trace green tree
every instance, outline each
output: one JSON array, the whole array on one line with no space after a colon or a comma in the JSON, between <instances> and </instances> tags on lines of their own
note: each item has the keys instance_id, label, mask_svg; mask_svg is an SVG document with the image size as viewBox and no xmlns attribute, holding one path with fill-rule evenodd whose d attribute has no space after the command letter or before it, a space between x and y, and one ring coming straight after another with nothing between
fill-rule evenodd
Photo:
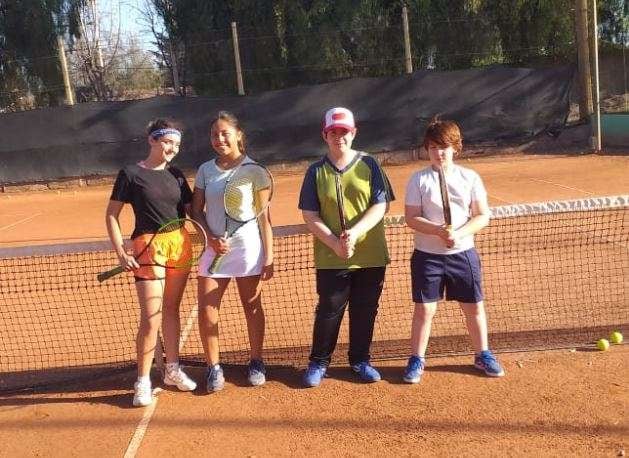
<instances>
[{"instance_id":1,"label":"green tree","mask_svg":"<svg viewBox=\"0 0 629 458\"><path fill-rule=\"evenodd\" d=\"M484 6L485 2L478 0L459 0L455 1L441 0L414 0L409 2L414 60L417 68L432 68L440 70L452 70L468 68L498 61L500 57L499 38Z\"/></svg>"},{"instance_id":2,"label":"green tree","mask_svg":"<svg viewBox=\"0 0 629 458\"><path fill-rule=\"evenodd\" d=\"M453 70L498 63L513 65L540 65L574 61L574 45L573 0L230 0L151 0L165 25L164 39L177 44L176 53L188 81L199 94L222 95L236 93L233 52L230 25L232 21L238 24L241 59L247 93L305 84L312 84L351 77L399 75L404 73L404 59L401 11L404 4L408 5L414 67ZM612 3L620 0L606 0Z\"/></svg>"},{"instance_id":3,"label":"green tree","mask_svg":"<svg viewBox=\"0 0 629 458\"><path fill-rule=\"evenodd\" d=\"M502 51L504 53L505 63L524 66L568 62L573 62L575 57L574 38L574 0L486 0L485 7L488 15L499 32Z\"/></svg>"},{"instance_id":4,"label":"green tree","mask_svg":"<svg viewBox=\"0 0 629 458\"><path fill-rule=\"evenodd\" d=\"M64 92L61 71L58 60L57 39L58 34L77 34L76 9L84 0L16 0L9 2L0 2L0 108L9 109L19 109L21 98L31 95L36 106L58 105L63 100Z\"/></svg>"},{"instance_id":5,"label":"green tree","mask_svg":"<svg viewBox=\"0 0 629 458\"><path fill-rule=\"evenodd\" d=\"M238 23L241 59L247 92L252 93L299 84L309 84L354 76L375 76L399 74L403 67L403 49L400 17L402 4L396 0L340 0L333 2L321 0L233 0L229 1L153 0L157 14L163 19L169 39L182 44L185 49L185 65L191 82L197 92L207 94L235 93L234 64L230 25L232 21Z\"/></svg>"},{"instance_id":6,"label":"green tree","mask_svg":"<svg viewBox=\"0 0 629 458\"><path fill-rule=\"evenodd\" d=\"M402 3L394 0L366 0L362 1L342 0L332 2L316 1L286 2L283 29L285 33L282 41L288 69L288 83L292 84L321 82L350 77L396 75L404 71L404 61L401 16Z\"/></svg>"},{"instance_id":7,"label":"green tree","mask_svg":"<svg viewBox=\"0 0 629 458\"><path fill-rule=\"evenodd\" d=\"M629 2L626 0L604 0L598 2L599 30L599 34L600 38L610 43L629 46Z\"/></svg>"}]
</instances>

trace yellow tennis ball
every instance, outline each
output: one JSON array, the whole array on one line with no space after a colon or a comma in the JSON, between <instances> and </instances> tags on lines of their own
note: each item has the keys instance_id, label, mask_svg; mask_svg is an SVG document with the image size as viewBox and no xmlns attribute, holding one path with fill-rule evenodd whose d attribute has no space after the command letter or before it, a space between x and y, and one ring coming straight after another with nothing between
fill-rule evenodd
<instances>
[{"instance_id":1,"label":"yellow tennis ball","mask_svg":"<svg viewBox=\"0 0 629 458\"><path fill-rule=\"evenodd\" d=\"M603 339L599 339L596 344L597 348L602 351L605 351L609 349L610 344L608 340L601 338Z\"/></svg>"},{"instance_id":2,"label":"yellow tennis ball","mask_svg":"<svg viewBox=\"0 0 629 458\"><path fill-rule=\"evenodd\" d=\"M614 344L619 344L623 342L623 336L620 331L615 331L610 334L610 336L609 341Z\"/></svg>"}]
</instances>

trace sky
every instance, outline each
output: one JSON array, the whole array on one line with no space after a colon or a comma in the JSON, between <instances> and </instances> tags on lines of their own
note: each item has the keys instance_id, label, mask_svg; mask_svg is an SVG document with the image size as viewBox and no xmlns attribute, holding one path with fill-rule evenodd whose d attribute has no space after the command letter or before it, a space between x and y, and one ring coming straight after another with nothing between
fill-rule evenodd
<instances>
[{"instance_id":1,"label":"sky","mask_svg":"<svg viewBox=\"0 0 629 458\"><path fill-rule=\"evenodd\" d=\"M153 48L150 42L152 41L152 34L147 30L147 26L142 22L142 15L141 10L145 8L145 0L97 0L98 8L101 13L101 28L109 28L112 23L116 29L118 21L120 19L120 29L123 36L130 34L135 34L145 49Z\"/></svg>"}]
</instances>

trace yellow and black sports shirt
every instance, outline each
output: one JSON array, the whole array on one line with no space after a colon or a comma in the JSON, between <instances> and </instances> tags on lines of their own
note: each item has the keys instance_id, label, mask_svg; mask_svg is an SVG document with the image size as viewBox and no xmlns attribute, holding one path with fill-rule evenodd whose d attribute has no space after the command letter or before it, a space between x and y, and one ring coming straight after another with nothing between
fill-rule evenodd
<instances>
[{"instance_id":1,"label":"yellow and black sports shirt","mask_svg":"<svg viewBox=\"0 0 629 458\"><path fill-rule=\"evenodd\" d=\"M351 228L372 205L391 201L395 199L390 183L384 171L373 157L360 151L345 169L339 171L326 157L310 165L305 175L300 194L299 209L318 212L325 224L337 235L341 233L334 176L338 173L341 178L347 227ZM314 242L315 266L319 269L333 269L379 267L384 266L390 262L384 231L384 222L381 221L357 240L353 257L347 260L339 258L333 251L316 238Z\"/></svg>"}]
</instances>

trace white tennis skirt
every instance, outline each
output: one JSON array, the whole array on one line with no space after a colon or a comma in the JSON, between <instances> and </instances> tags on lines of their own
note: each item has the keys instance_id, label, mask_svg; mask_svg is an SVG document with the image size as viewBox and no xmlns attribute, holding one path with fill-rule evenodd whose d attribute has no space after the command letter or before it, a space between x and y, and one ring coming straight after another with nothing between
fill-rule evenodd
<instances>
[{"instance_id":1,"label":"white tennis skirt","mask_svg":"<svg viewBox=\"0 0 629 458\"><path fill-rule=\"evenodd\" d=\"M243 277L252 276L261 274L264 262L264 252L260 238L249 238L249 240L239 240L236 238L232 240L230 251L224 255L215 270L213 274L207 272L214 259L215 253L213 249L208 247L202 255L199 261L198 275L204 277L220 278Z\"/></svg>"}]
</instances>

